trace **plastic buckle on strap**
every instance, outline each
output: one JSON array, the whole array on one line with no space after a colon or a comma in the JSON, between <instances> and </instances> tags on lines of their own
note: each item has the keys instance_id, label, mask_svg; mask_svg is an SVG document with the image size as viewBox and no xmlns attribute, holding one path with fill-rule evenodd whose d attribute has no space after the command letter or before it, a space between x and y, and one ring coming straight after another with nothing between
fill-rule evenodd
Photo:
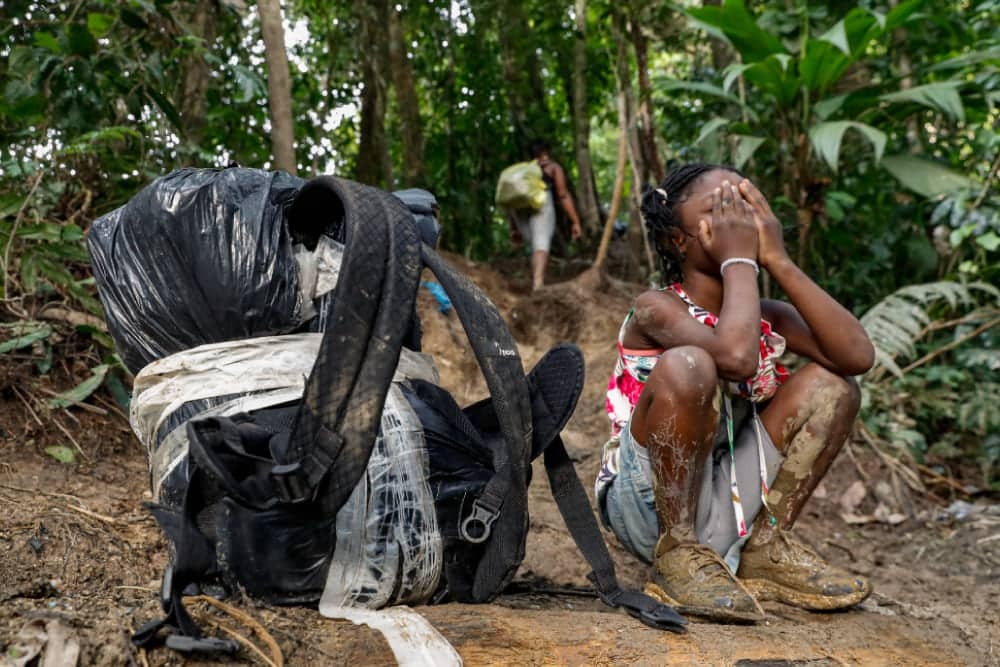
<instances>
[{"instance_id":1,"label":"plastic buckle on strap","mask_svg":"<svg viewBox=\"0 0 1000 667\"><path fill-rule=\"evenodd\" d=\"M299 462L275 465L271 470L270 476L274 484L275 493L282 502L293 504L304 502L311 498L313 489L309 485Z\"/></svg>"},{"instance_id":2,"label":"plastic buckle on strap","mask_svg":"<svg viewBox=\"0 0 1000 667\"><path fill-rule=\"evenodd\" d=\"M490 537L492 525L498 517L500 512L499 508L491 509L482 504L479 499L473 502L473 512L463 520L459 529L460 535L465 541L476 544L484 542ZM470 531L470 527L475 529Z\"/></svg>"}]
</instances>

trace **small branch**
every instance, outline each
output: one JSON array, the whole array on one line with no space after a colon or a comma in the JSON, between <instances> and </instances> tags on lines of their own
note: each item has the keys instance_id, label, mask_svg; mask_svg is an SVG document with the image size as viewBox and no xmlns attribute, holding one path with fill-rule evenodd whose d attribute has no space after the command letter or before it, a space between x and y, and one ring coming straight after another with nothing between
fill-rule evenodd
<instances>
[{"instance_id":1,"label":"small branch","mask_svg":"<svg viewBox=\"0 0 1000 667\"><path fill-rule=\"evenodd\" d=\"M870 482L871 479L867 472L862 468L853 450L853 446L849 441L845 449L849 457L856 470L865 482Z\"/></svg>"},{"instance_id":2,"label":"small branch","mask_svg":"<svg viewBox=\"0 0 1000 667\"><path fill-rule=\"evenodd\" d=\"M53 397L57 397L68 402L75 407L78 407L86 411L103 416L108 416L108 411L102 408L62 396L58 392L42 387L38 387L39 391Z\"/></svg>"},{"instance_id":3,"label":"small branch","mask_svg":"<svg viewBox=\"0 0 1000 667\"><path fill-rule=\"evenodd\" d=\"M107 333L108 329L106 323L100 318L89 313L74 310L56 305L47 305L40 310L37 316L39 319L64 322L74 326L89 326L103 333Z\"/></svg>"},{"instance_id":4,"label":"small branch","mask_svg":"<svg viewBox=\"0 0 1000 667\"><path fill-rule=\"evenodd\" d=\"M276 663L272 660L259 648L255 644L235 630L216 620L209 618L205 620L211 625L217 628L234 639L243 646L254 653L270 667L278 667L278 663Z\"/></svg>"},{"instance_id":5,"label":"small branch","mask_svg":"<svg viewBox=\"0 0 1000 667\"><path fill-rule=\"evenodd\" d=\"M618 213L622 197L622 189L624 180L628 141L626 124L623 116L619 124L619 142L616 166L616 175L612 197L612 201L596 257L593 265L596 269L600 270L606 258L610 240L613 232L614 223ZM619 113L624 114L624 106L620 104Z\"/></svg>"},{"instance_id":6,"label":"small branch","mask_svg":"<svg viewBox=\"0 0 1000 667\"><path fill-rule=\"evenodd\" d=\"M953 479L939 474L929 467L917 463L915 466L920 472L930 478L934 481L949 487L957 492L967 496L972 495L960 483Z\"/></svg>"},{"instance_id":7,"label":"small branch","mask_svg":"<svg viewBox=\"0 0 1000 667\"><path fill-rule=\"evenodd\" d=\"M114 518L99 514L91 511L84 508L70 505L66 505L67 508L97 520L113 525L118 526L123 525L120 521Z\"/></svg>"},{"instance_id":8,"label":"small branch","mask_svg":"<svg viewBox=\"0 0 1000 667\"><path fill-rule=\"evenodd\" d=\"M130 423L127 415L114 403L106 399L99 395L94 394L92 397L106 407L113 413L118 416L128 424Z\"/></svg>"},{"instance_id":9,"label":"small branch","mask_svg":"<svg viewBox=\"0 0 1000 667\"><path fill-rule=\"evenodd\" d=\"M978 310L959 318L945 321L937 321L930 324L919 334L918 339L931 332L962 325L971 322L980 321L988 317L1000 314L1000 310L991 308L984 310Z\"/></svg>"},{"instance_id":10,"label":"small branch","mask_svg":"<svg viewBox=\"0 0 1000 667\"><path fill-rule=\"evenodd\" d=\"M14 392L16 396L20 399L36 422L44 429L44 423L40 419L24 396L22 395L20 391L15 385L11 385L11 388Z\"/></svg>"},{"instance_id":11,"label":"small branch","mask_svg":"<svg viewBox=\"0 0 1000 667\"><path fill-rule=\"evenodd\" d=\"M858 422L858 431L883 462L889 467L890 471L898 471L911 489L923 493L928 491L917 474L912 470L903 464L897 459L887 454L878 446L877 442L878 438L872 434L862 422Z\"/></svg>"},{"instance_id":12,"label":"small branch","mask_svg":"<svg viewBox=\"0 0 1000 667\"><path fill-rule=\"evenodd\" d=\"M857 561L857 559L851 549L832 540L828 539L824 543L830 546L841 550L845 552L853 563Z\"/></svg>"},{"instance_id":13,"label":"small branch","mask_svg":"<svg viewBox=\"0 0 1000 667\"><path fill-rule=\"evenodd\" d=\"M977 328L971 332L927 354L916 361L900 370L904 375L915 368L920 366L942 354L977 336L987 330L1000 323L1000 318L995 318Z\"/></svg>"},{"instance_id":14,"label":"small branch","mask_svg":"<svg viewBox=\"0 0 1000 667\"><path fill-rule=\"evenodd\" d=\"M3 272L3 299L9 299L9 288L8 277L10 262L10 255L14 240L19 226L29 202L37 189L44 174L44 170L40 170L36 173L30 189L17 213L4 251L2 268Z\"/></svg>"},{"instance_id":15,"label":"small branch","mask_svg":"<svg viewBox=\"0 0 1000 667\"><path fill-rule=\"evenodd\" d=\"M1000 167L1000 152L998 152L993 162L982 189L979 195L970 208L974 209L978 208L990 190L991 185L997 174Z\"/></svg>"},{"instance_id":16,"label":"small branch","mask_svg":"<svg viewBox=\"0 0 1000 667\"><path fill-rule=\"evenodd\" d=\"M203 602L223 612L252 629L254 633L267 645L273 657L268 662L276 667L283 667L284 659L279 646L272 636L262 625L249 615L234 607L206 595L197 595L186 599L192 602Z\"/></svg>"},{"instance_id":17,"label":"small branch","mask_svg":"<svg viewBox=\"0 0 1000 667\"><path fill-rule=\"evenodd\" d=\"M0 484L0 488L16 491L24 493L43 495L51 497L62 498L72 500L82 506L82 501L78 497L68 494L53 492L49 492L38 489L27 488L8 484Z\"/></svg>"},{"instance_id":18,"label":"small branch","mask_svg":"<svg viewBox=\"0 0 1000 667\"><path fill-rule=\"evenodd\" d=\"M70 441L86 462L90 462L90 459L76 440L66 428L62 425L60 421L53 416L52 421Z\"/></svg>"}]
</instances>

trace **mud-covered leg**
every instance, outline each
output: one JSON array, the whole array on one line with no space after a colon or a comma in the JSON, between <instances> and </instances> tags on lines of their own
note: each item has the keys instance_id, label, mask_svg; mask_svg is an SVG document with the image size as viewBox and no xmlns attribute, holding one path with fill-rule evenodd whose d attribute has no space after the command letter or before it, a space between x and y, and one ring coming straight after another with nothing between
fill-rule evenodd
<instances>
[{"instance_id":1,"label":"mud-covered leg","mask_svg":"<svg viewBox=\"0 0 1000 667\"><path fill-rule=\"evenodd\" d=\"M698 543L694 530L698 493L712 448L719 417L719 400L717 370L709 354L698 347L678 347L664 353L651 373L632 418L631 431L634 441L646 445L654 478L656 509L660 524L660 537L655 550L653 576L646 592L667 603L680 606L682 612L702 615L721 620L752 621L760 617L759 605L735 578L712 548Z\"/></svg>"},{"instance_id":2,"label":"mud-covered leg","mask_svg":"<svg viewBox=\"0 0 1000 667\"><path fill-rule=\"evenodd\" d=\"M632 417L631 429L634 440L646 446L655 478L657 512L661 531L677 542L696 542L694 527L697 496L705 464L711 451L719 415L718 387L715 364L704 350L694 347L680 347L665 352L652 371Z\"/></svg>"},{"instance_id":3,"label":"mud-covered leg","mask_svg":"<svg viewBox=\"0 0 1000 667\"><path fill-rule=\"evenodd\" d=\"M753 525L753 535L742 552L739 576L760 599L774 599L812 609L835 609L850 606L863 600L871 591L870 583L865 579L829 565L811 549L794 539L788 532L817 485L825 475L849 435L860 406L860 393L853 379L841 377L816 364L808 364L784 384L761 415L761 421L785 460L767 496L777 524L772 525L766 512L762 511Z\"/></svg>"}]
</instances>

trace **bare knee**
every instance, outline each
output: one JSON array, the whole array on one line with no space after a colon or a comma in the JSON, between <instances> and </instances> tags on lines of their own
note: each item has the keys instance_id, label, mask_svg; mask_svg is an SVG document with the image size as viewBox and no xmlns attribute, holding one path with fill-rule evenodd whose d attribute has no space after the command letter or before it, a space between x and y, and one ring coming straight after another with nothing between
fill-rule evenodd
<instances>
[{"instance_id":1,"label":"bare knee","mask_svg":"<svg viewBox=\"0 0 1000 667\"><path fill-rule=\"evenodd\" d=\"M804 378L808 383L805 391L814 398L826 403L835 403L841 414L853 417L858 413L861 403L861 393L859 385L853 377L840 375L833 372L816 363L810 363L795 374L804 374Z\"/></svg>"},{"instance_id":2,"label":"bare knee","mask_svg":"<svg viewBox=\"0 0 1000 667\"><path fill-rule=\"evenodd\" d=\"M671 396L672 400L686 403L709 404L714 398L718 384L717 370L713 359L704 349L694 346L681 346L664 352L651 372L646 384L654 393L665 393Z\"/></svg>"}]
</instances>

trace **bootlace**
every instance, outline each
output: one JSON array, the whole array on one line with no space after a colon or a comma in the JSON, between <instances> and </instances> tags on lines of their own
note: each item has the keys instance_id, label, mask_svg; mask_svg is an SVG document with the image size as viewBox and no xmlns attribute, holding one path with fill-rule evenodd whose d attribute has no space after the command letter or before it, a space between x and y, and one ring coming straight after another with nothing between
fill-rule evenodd
<instances>
[{"instance_id":1,"label":"bootlace","mask_svg":"<svg viewBox=\"0 0 1000 667\"><path fill-rule=\"evenodd\" d=\"M686 544L679 547L685 549L688 563L693 565L696 572L703 573L706 581L719 581L725 583L737 583L736 579L725 562L714 549L709 546L701 544Z\"/></svg>"},{"instance_id":2,"label":"bootlace","mask_svg":"<svg viewBox=\"0 0 1000 667\"><path fill-rule=\"evenodd\" d=\"M822 561L818 553L809 546L789 534L786 531L780 530L777 533L777 537L789 552L796 553L800 555L805 556L811 559Z\"/></svg>"}]
</instances>

